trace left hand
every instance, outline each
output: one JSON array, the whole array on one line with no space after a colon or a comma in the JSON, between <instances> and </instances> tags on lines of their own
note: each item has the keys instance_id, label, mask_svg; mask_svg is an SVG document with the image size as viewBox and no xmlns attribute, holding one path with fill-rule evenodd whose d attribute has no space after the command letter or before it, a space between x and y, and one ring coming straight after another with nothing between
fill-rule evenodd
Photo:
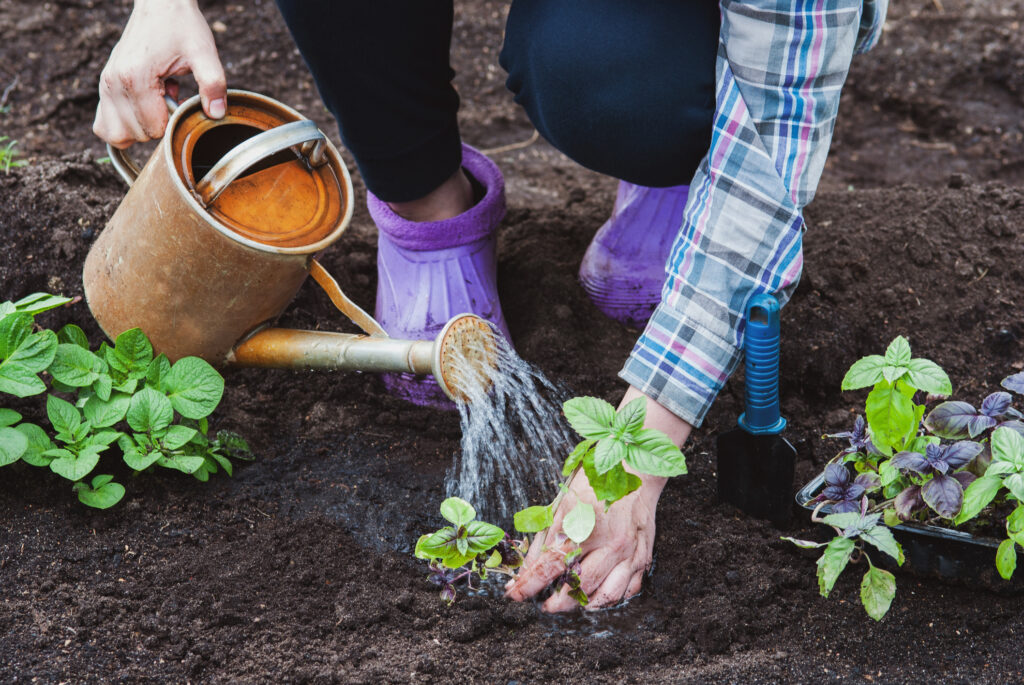
<instances>
[{"instance_id":1,"label":"left hand","mask_svg":"<svg viewBox=\"0 0 1024 685\"><path fill-rule=\"evenodd\" d=\"M576 505L576 496L594 506L596 521L593 533L583 542L580 578L582 588L589 598L588 610L606 607L639 593L645 572L651 565L655 532L655 512L658 500L667 479L648 475L640 475L643 482L639 489L611 506L607 512L597 499L582 470L569 485L571 492L566 494L553 518L553 524L545 533L537 535L530 547L522 569L506 587L506 596L518 601L534 596L561 575L565 569L563 558L573 545L560 530L565 515ZM663 431L680 447L693 429L690 425L648 397L645 427ZM568 594L568 587L563 587L543 604L543 610L549 612L568 611L579 605ZM643 393L630 386L620 404L620 408Z\"/></svg>"}]
</instances>

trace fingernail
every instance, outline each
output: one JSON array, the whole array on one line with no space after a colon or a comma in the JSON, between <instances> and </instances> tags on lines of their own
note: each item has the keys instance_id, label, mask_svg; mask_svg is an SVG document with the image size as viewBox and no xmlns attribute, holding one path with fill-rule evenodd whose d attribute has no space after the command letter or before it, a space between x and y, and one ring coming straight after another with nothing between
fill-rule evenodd
<instances>
[{"instance_id":1,"label":"fingernail","mask_svg":"<svg viewBox=\"0 0 1024 685\"><path fill-rule=\"evenodd\" d=\"M209 105L209 113L211 117L217 119L221 118L225 115L226 107L225 98L218 98L211 101Z\"/></svg>"}]
</instances>

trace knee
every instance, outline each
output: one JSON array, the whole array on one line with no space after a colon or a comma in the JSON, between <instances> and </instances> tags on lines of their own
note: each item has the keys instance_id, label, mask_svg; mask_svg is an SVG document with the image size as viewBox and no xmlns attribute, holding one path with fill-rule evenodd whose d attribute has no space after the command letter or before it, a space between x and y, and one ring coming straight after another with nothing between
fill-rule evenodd
<instances>
[{"instance_id":1,"label":"knee","mask_svg":"<svg viewBox=\"0 0 1024 685\"><path fill-rule=\"evenodd\" d=\"M532 3L516 0L509 19L501 62L508 73L507 85L541 134L564 154L590 169L641 185L662 186L687 184L708 149L714 108L714 66L717 37L717 22L712 37L695 46L679 46L679 41L639 40L639 36L649 37L652 17L635 8L629 19L642 18L642 25L621 20L595 26L590 16L569 16L558 8L579 3Z\"/></svg>"}]
</instances>

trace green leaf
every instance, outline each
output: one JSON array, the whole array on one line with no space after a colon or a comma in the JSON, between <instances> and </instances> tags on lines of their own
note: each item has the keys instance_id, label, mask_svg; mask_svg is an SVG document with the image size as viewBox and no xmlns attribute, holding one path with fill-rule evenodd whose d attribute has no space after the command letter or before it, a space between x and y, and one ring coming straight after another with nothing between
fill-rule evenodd
<instances>
[{"instance_id":1,"label":"green leaf","mask_svg":"<svg viewBox=\"0 0 1024 685\"><path fill-rule=\"evenodd\" d=\"M955 525L959 525L977 516L995 497L1002 485L1002 481L997 477L987 475L973 481L965 490L961 510L954 520Z\"/></svg>"},{"instance_id":2,"label":"green leaf","mask_svg":"<svg viewBox=\"0 0 1024 685\"><path fill-rule=\"evenodd\" d=\"M477 554L462 553L458 552L457 533L455 527L446 527L428 536L426 540L419 541L417 546L424 559L440 559L447 568L460 568L474 558Z\"/></svg>"},{"instance_id":3,"label":"green leaf","mask_svg":"<svg viewBox=\"0 0 1024 685\"><path fill-rule=\"evenodd\" d=\"M418 559L430 561L436 557L427 552L424 548L424 544L431 538L431 534L424 534L419 537L414 549L414 557Z\"/></svg>"},{"instance_id":4,"label":"green leaf","mask_svg":"<svg viewBox=\"0 0 1024 685\"><path fill-rule=\"evenodd\" d=\"M894 446L902 442L902 438L914 428L915 411L912 401L902 393L893 389L884 379L869 394L866 401L866 416L874 436L884 442L889 446Z\"/></svg>"},{"instance_id":5,"label":"green leaf","mask_svg":"<svg viewBox=\"0 0 1024 685\"><path fill-rule=\"evenodd\" d=\"M468 544L469 552L474 556L481 554L488 551L500 542L505 537L505 533L501 528L485 522L479 521L472 521L465 526L466 535L465 539Z\"/></svg>"},{"instance_id":6,"label":"green leaf","mask_svg":"<svg viewBox=\"0 0 1024 685\"><path fill-rule=\"evenodd\" d=\"M165 355L161 353L152 360L147 369L146 376L146 383L152 387L159 390L163 390L163 382L170 372L171 366L169 359Z\"/></svg>"},{"instance_id":7,"label":"green leaf","mask_svg":"<svg viewBox=\"0 0 1024 685\"><path fill-rule=\"evenodd\" d=\"M0 359L5 359L12 355L31 333L33 326L33 317L23 313L5 315L0 321Z\"/></svg>"},{"instance_id":8,"label":"green leaf","mask_svg":"<svg viewBox=\"0 0 1024 685\"><path fill-rule=\"evenodd\" d=\"M1024 474L1018 473L1014 473L1003 478L1002 484L1006 487L1017 500L1024 502Z\"/></svg>"},{"instance_id":9,"label":"green leaf","mask_svg":"<svg viewBox=\"0 0 1024 685\"><path fill-rule=\"evenodd\" d=\"M90 397L83 407L84 416L91 422L94 427L99 428L112 426L125 418L131 402L131 397L124 394L118 393L110 396L108 401L101 400L98 396Z\"/></svg>"},{"instance_id":10,"label":"green leaf","mask_svg":"<svg viewBox=\"0 0 1024 685\"><path fill-rule=\"evenodd\" d=\"M906 374L908 370L905 367L889 365L888 364L883 367L882 372L883 378L890 383L894 383Z\"/></svg>"},{"instance_id":11,"label":"green leaf","mask_svg":"<svg viewBox=\"0 0 1024 685\"><path fill-rule=\"evenodd\" d=\"M619 409L614 418L612 424L612 430L620 435L624 433L634 433L640 430L643 426L644 421L646 417L646 397L638 397Z\"/></svg>"},{"instance_id":12,"label":"green leaf","mask_svg":"<svg viewBox=\"0 0 1024 685\"><path fill-rule=\"evenodd\" d=\"M1024 466L1024 437L1014 430L1007 427L999 427L994 430L991 436L991 449L994 462L1007 462L1014 465L1019 472Z\"/></svg>"},{"instance_id":13,"label":"green leaf","mask_svg":"<svg viewBox=\"0 0 1024 685\"><path fill-rule=\"evenodd\" d=\"M55 430L60 433L71 434L81 425L81 416L77 408L70 403L53 395L48 395L46 408L48 417Z\"/></svg>"},{"instance_id":14,"label":"green leaf","mask_svg":"<svg viewBox=\"0 0 1024 685\"><path fill-rule=\"evenodd\" d=\"M208 415L219 405L224 389L224 379L209 363L197 357L184 357L173 364L170 371L164 379L162 384L175 410L186 418L199 419Z\"/></svg>"},{"instance_id":15,"label":"green leaf","mask_svg":"<svg viewBox=\"0 0 1024 685\"><path fill-rule=\"evenodd\" d=\"M14 428L8 427L0 427L0 466L5 466L13 463L21 459L28 449L28 439L23 433Z\"/></svg>"},{"instance_id":16,"label":"green leaf","mask_svg":"<svg viewBox=\"0 0 1024 685\"><path fill-rule=\"evenodd\" d=\"M134 431L143 432L159 431L169 426L173 419L172 402L163 394L149 387L145 387L136 394L132 396L126 416L128 423Z\"/></svg>"},{"instance_id":17,"label":"green leaf","mask_svg":"<svg viewBox=\"0 0 1024 685\"><path fill-rule=\"evenodd\" d=\"M80 327L74 324L65 324L57 333L59 343L73 344L88 350L90 346L87 336Z\"/></svg>"},{"instance_id":18,"label":"green leaf","mask_svg":"<svg viewBox=\"0 0 1024 685\"><path fill-rule=\"evenodd\" d=\"M102 368L100 359L90 351L74 344L67 343L57 345L55 357L48 370L54 379L68 386L77 388L91 386L99 377L99 372Z\"/></svg>"},{"instance_id":19,"label":"green leaf","mask_svg":"<svg viewBox=\"0 0 1024 685\"><path fill-rule=\"evenodd\" d=\"M502 561L502 557L500 553L496 550L491 553L491 554L485 562L484 565L486 568L491 569L495 568L501 565Z\"/></svg>"},{"instance_id":20,"label":"green leaf","mask_svg":"<svg viewBox=\"0 0 1024 685\"><path fill-rule=\"evenodd\" d=\"M900 480L901 476L898 469L893 466L890 459L879 464L879 473L881 484L884 487L888 486Z\"/></svg>"},{"instance_id":21,"label":"green leaf","mask_svg":"<svg viewBox=\"0 0 1024 685\"><path fill-rule=\"evenodd\" d=\"M204 458L200 456L178 455L174 455L168 456L164 455L159 457L155 462L160 466L180 471L187 474L192 474L203 466L204 462Z\"/></svg>"},{"instance_id":22,"label":"green leaf","mask_svg":"<svg viewBox=\"0 0 1024 685\"><path fill-rule=\"evenodd\" d=\"M901 566L904 562L904 555L901 547L894 537L890 529L883 525L876 525L868 530L861 532L858 536L863 540L894 559Z\"/></svg>"},{"instance_id":23,"label":"green leaf","mask_svg":"<svg viewBox=\"0 0 1024 685\"><path fill-rule=\"evenodd\" d=\"M593 506L585 502L579 501L576 505L565 517L562 524L563 532L574 542L581 545L591 534L596 523L596 515Z\"/></svg>"},{"instance_id":24,"label":"green leaf","mask_svg":"<svg viewBox=\"0 0 1024 685\"><path fill-rule=\"evenodd\" d=\"M67 450L59 450L62 454L49 463L50 469L55 473L69 480L77 481L83 478L96 467L99 461L99 453L91 450L83 450L77 456Z\"/></svg>"},{"instance_id":25,"label":"green leaf","mask_svg":"<svg viewBox=\"0 0 1024 685\"><path fill-rule=\"evenodd\" d=\"M913 387L924 392L941 395L952 395L952 385L946 373L935 363L927 359L919 358L910 360L908 367L908 373L906 379Z\"/></svg>"},{"instance_id":26,"label":"green leaf","mask_svg":"<svg viewBox=\"0 0 1024 685\"><path fill-rule=\"evenodd\" d=\"M132 378L144 378L147 374L148 368L153 358L153 346L140 328L133 328L121 333L116 339L114 348L107 353L107 360L113 369Z\"/></svg>"},{"instance_id":27,"label":"green leaf","mask_svg":"<svg viewBox=\"0 0 1024 685\"><path fill-rule=\"evenodd\" d=\"M158 451L154 450L147 452L138 448L129 440L125 442L119 441L119 444L123 452L123 459L128 466L136 471L142 471L153 465L163 455Z\"/></svg>"},{"instance_id":28,"label":"green leaf","mask_svg":"<svg viewBox=\"0 0 1024 685\"><path fill-rule=\"evenodd\" d=\"M594 468L592 459L586 457L583 462L584 472L591 487L594 491L597 498L609 506L639 488L642 480L634 474L626 472L621 463L617 465L605 474L598 474Z\"/></svg>"},{"instance_id":29,"label":"green leaf","mask_svg":"<svg viewBox=\"0 0 1024 685\"><path fill-rule=\"evenodd\" d=\"M95 394L99 399L105 402L109 400L113 389L113 382L108 374L101 372L92 387Z\"/></svg>"},{"instance_id":30,"label":"green leaf","mask_svg":"<svg viewBox=\"0 0 1024 685\"><path fill-rule=\"evenodd\" d=\"M0 427L8 426L12 426L22 419L22 415L19 413L13 410L5 408L0 408Z\"/></svg>"},{"instance_id":31,"label":"green leaf","mask_svg":"<svg viewBox=\"0 0 1024 685\"><path fill-rule=\"evenodd\" d=\"M883 512L883 519L886 526L893 527L903 523L893 508L886 508Z\"/></svg>"},{"instance_id":32,"label":"green leaf","mask_svg":"<svg viewBox=\"0 0 1024 685\"><path fill-rule=\"evenodd\" d=\"M911 360L911 351L909 343L903 336L897 336L890 344L885 353L885 362L890 365L896 366L907 367Z\"/></svg>"},{"instance_id":33,"label":"green leaf","mask_svg":"<svg viewBox=\"0 0 1024 685\"><path fill-rule=\"evenodd\" d=\"M106 509L118 503L123 497L125 493L124 487L118 483L112 481L113 476L107 475L99 475L92 480L92 487L88 487L83 483L77 483L75 487L79 501L88 506L100 509Z\"/></svg>"},{"instance_id":34,"label":"green leaf","mask_svg":"<svg viewBox=\"0 0 1024 685\"><path fill-rule=\"evenodd\" d=\"M29 295L15 302L14 305L18 311L28 313L33 315L62 306L72 301L71 298L39 292Z\"/></svg>"},{"instance_id":35,"label":"green leaf","mask_svg":"<svg viewBox=\"0 0 1024 685\"><path fill-rule=\"evenodd\" d=\"M30 423L23 423L13 427L27 438L27 448L21 459L32 466L47 467L54 458L43 453L54 448L54 445L47 433L40 426Z\"/></svg>"},{"instance_id":36,"label":"green leaf","mask_svg":"<svg viewBox=\"0 0 1024 685\"><path fill-rule=\"evenodd\" d=\"M604 474L627 457L627 450L626 446L622 441L611 435L599 440L596 445L593 455L594 466L598 474Z\"/></svg>"},{"instance_id":37,"label":"green leaf","mask_svg":"<svg viewBox=\"0 0 1024 685\"><path fill-rule=\"evenodd\" d=\"M469 502L457 497L451 497L444 500L440 506L440 512L443 517L455 525L456 527L464 525L472 521L476 516L476 511Z\"/></svg>"},{"instance_id":38,"label":"green leaf","mask_svg":"<svg viewBox=\"0 0 1024 685\"><path fill-rule=\"evenodd\" d=\"M859 531L864 530L868 527L863 525L864 519L859 512L845 512L843 513L836 513L827 515L821 520L826 524L844 530L851 529Z\"/></svg>"},{"instance_id":39,"label":"green leaf","mask_svg":"<svg viewBox=\"0 0 1024 685\"><path fill-rule=\"evenodd\" d=\"M879 622L888 611L895 596L896 587L893 573L874 567L869 561L869 568L863 578L861 585L861 599L864 607L869 616Z\"/></svg>"},{"instance_id":40,"label":"green leaf","mask_svg":"<svg viewBox=\"0 0 1024 685\"><path fill-rule=\"evenodd\" d=\"M886 360L880 355L870 355L855 362L846 373L841 385L842 390L853 390L874 385L883 379L883 369Z\"/></svg>"},{"instance_id":41,"label":"green leaf","mask_svg":"<svg viewBox=\"0 0 1024 685\"><path fill-rule=\"evenodd\" d=\"M535 533L544 530L552 525L553 519L553 515L550 506L532 506L514 513L514 526L517 531L524 533Z\"/></svg>"},{"instance_id":42,"label":"green leaf","mask_svg":"<svg viewBox=\"0 0 1024 685\"><path fill-rule=\"evenodd\" d=\"M853 539L837 536L830 541L817 563L817 570L820 592L823 597L828 597L836 581L850 560L855 544Z\"/></svg>"},{"instance_id":43,"label":"green leaf","mask_svg":"<svg viewBox=\"0 0 1024 685\"><path fill-rule=\"evenodd\" d=\"M638 472L655 476L671 477L687 473L685 457L681 451L663 432L652 429L645 429L638 432L635 438L635 443L627 448L626 463Z\"/></svg>"},{"instance_id":44,"label":"green leaf","mask_svg":"<svg viewBox=\"0 0 1024 685\"><path fill-rule=\"evenodd\" d=\"M207 457L211 457L224 469L228 476L233 476L233 467L230 461L227 457L216 452L210 452Z\"/></svg>"},{"instance_id":45,"label":"green leaf","mask_svg":"<svg viewBox=\"0 0 1024 685\"><path fill-rule=\"evenodd\" d=\"M576 432L585 438L600 439L610 434L610 430L615 417L615 409L607 402L599 398L591 397L575 397L563 403L563 411L570 424Z\"/></svg>"},{"instance_id":46,"label":"green leaf","mask_svg":"<svg viewBox=\"0 0 1024 685\"><path fill-rule=\"evenodd\" d=\"M4 392L20 397L27 397L45 392L46 386L36 374L44 370L53 361L57 346L56 334L51 330L44 330L28 336L18 345L17 349L0 364L0 392Z\"/></svg>"},{"instance_id":47,"label":"green leaf","mask_svg":"<svg viewBox=\"0 0 1024 685\"><path fill-rule=\"evenodd\" d=\"M1017 560L1016 543L1011 539L1005 539L1000 544L997 550L996 557L996 568L1002 578L1009 581L1015 570Z\"/></svg>"},{"instance_id":48,"label":"green leaf","mask_svg":"<svg viewBox=\"0 0 1024 685\"><path fill-rule=\"evenodd\" d=\"M197 430L195 429L180 425L172 425L168 430L161 440L162 448L169 450L173 450L181 448L185 445L197 434Z\"/></svg>"},{"instance_id":49,"label":"green leaf","mask_svg":"<svg viewBox=\"0 0 1024 685\"><path fill-rule=\"evenodd\" d=\"M569 475L582 463L584 457L597 441L596 439L585 439L576 445L563 464L562 473L565 477Z\"/></svg>"},{"instance_id":50,"label":"green leaf","mask_svg":"<svg viewBox=\"0 0 1024 685\"><path fill-rule=\"evenodd\" d=\"M1018 505L1010 515L1006 518L1006 528L1009 533L1014 534L1024 531L1024 505Z\"/></svg>"}]
</instances>

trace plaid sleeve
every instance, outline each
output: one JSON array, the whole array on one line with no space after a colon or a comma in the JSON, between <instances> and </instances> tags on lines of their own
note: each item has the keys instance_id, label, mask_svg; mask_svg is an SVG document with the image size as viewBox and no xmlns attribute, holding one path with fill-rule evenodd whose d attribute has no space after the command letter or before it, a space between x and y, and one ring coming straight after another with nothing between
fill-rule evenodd
<instances>
[{"instance_id":1,"label":"plaid sleeve","mask_svg":"<svg viewBox=\"0 0 1024 685\"><path fill-rule=\"evenodd\" d=\"M716 112L710 149L693 178L682 226L666 266L667 277L660 302L619 376L694 426L700 425L712 402L741 358L746 303L753 294L770 291L784 304L796 286L802 267L803 207L812 199L828 152L841 91L854 53L863 38L863 0L721 0L722 19L717 63ZM875 2L868 0L874 13L870 23L882 25Z\"/></svg>"}]
</instances>

